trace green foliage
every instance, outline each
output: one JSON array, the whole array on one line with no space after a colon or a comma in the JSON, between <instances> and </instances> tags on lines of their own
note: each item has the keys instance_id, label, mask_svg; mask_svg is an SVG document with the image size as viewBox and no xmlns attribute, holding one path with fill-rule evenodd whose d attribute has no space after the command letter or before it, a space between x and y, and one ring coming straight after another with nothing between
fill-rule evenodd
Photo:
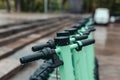
<instances>
[{"instance_id":1,"label":"green foliage","mask_svg":"<svg viewBox=\"0 0 120 80\"><path fill-rule=\"evenodd\" d=\"M93 12L96 8L100 7L107 8L112 12L119 12L120 14L120 1L118 0L84 0L84 8L85 12Z\"/></svg>"},{"instance_id":2,"label":"green foliage","mask_svg":"<svg viewBox=\"0 0 120 80\"><path fill-rule=\"evenodd\" d=\"M68 11L68 2L66 1L64 5L62 6L64 6L64 10Z\"/></svg>"},{"instance_id":3,"label":"green foliage","mask_svg":"<svg viewBox=\"0 0 120 80\"><path fill-rule=\"evenodd\" d=\"M43 12L44 11L44 7L43 0L22 0L21 5L22 12L23 11L27 12L30 11L39 12Z\"/></svg>"},{"instance_id":4,"label":"green foliage","mask_svg":"<svg viewBox=\"0 0 120 80\"><path fill-rule=\"evenodd\" d=\"M111 13L116 14L120 14L120 3L116 3L114 4L116 5L112 6ZM118 8L118 6L119 6L119 7Z\"/></svg>"},{"instance_id":5,"label":"green foliage","mask_svg":"<svg viewBox=\"0 0 120 80\"><path fill-rule=\"evenodd\" d=\"M43 0L37 0L35 1L34 10L36 12L43 12L44 10L44 4Z\"/></svg>"},{"instance_id":6,"label":"green foliage","mask_svg":"<svg viewBox=\"0 0 120 80\"><path fill-rule=\"evenodd\" d=\"M5 9L7 5L6 4L5 0L0 0L0 9Z\"/></svg>"},{"instance_id":7,"label":"green foliage","mask_svg":"<svg viewBox=\"0 0 120 80\"><path fill-rule=\"evenodd\" d=\"M22 11L29 12L27 11L40 12L44 12L44 0L33 0L35 1L31 0L22 0L21 4L22 6L21 7ZM48 0L48 9L53 10L51 11L56 11L60 10L61 6L61 0ZM34 5L31 4L34 3Z\"/></svg>"},{"instance_id":8,"label":"green foliage","mask_svg":"<svg viewBox=\"0 0 120 80\"><path fill-rule=\"evenodd\" d=\"M21 11L26 12L44 12L44 0L21 0L21 4L20 2L21 7ZM60 11L61 9L68 10L68 4L67 0L48 0L48 7L49 11ZM6 0L0 0L0 8L3 9L7 8L7 4ZM11 0L10 3L10 8L11 6L14 11L15 6L14 8L15 3L14 0Z\"/></svg>"},{"instance_id":9,"label":"green foliage","mask_svg":"<svg viewBox=\"0 0 120 80\"><path fill-rule=\"evenodd\" d=\"M48 7L50 11L57 11L61 10L61 1L63 0L49 0L49 6Z\"/></svg>"}]
</instances>

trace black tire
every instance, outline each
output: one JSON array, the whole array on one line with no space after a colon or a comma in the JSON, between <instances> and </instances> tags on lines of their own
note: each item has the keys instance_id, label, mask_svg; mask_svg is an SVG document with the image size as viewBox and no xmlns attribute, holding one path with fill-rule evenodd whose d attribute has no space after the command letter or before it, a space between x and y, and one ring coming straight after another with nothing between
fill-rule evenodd
<instances>
[{"instance_id":1,"label":"black tire","mask_svg":"<svg viewBox=\"0 0 120 80\"><path fill-rule=\"evenodd\" d=\"M99 63L96 57L95 58L95 65L94 74L95 80L100 80L99 75Z\"/></svg>"}]
</instances>

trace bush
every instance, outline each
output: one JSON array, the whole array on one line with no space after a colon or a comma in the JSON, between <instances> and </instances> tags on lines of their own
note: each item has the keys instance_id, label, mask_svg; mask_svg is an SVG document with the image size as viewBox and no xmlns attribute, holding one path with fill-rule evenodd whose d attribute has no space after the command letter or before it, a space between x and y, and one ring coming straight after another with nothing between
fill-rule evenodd
<instances>
[{"instance_id":1,"label":"bush","mask_svg":"<svg viewBox=\"0 0 120 80\"><path fill-rule=\"evenodd\" d=\"M5 9L7 6L5 0L0 0L0 9Z\"/></svg>"},{"instance_id":2,"label":"bush","mask_svg":"<svg viewBox=\"0 0 120 80\"><path fill-rule=\"evenodd\" d=\"M21 0L21 10L27 12L31 11L38 12L43 12L44 10L43 0Z\"/></svg>"}]
</instances>

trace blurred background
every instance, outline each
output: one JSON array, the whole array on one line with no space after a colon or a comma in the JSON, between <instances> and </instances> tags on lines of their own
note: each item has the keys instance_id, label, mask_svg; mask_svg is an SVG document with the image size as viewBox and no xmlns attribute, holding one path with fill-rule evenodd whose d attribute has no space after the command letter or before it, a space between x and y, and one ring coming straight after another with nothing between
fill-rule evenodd
<instances>
[{"instance_id":1,"label":"blurred background","mask_svg":"<svg viewBox=\"0 0 120 80\"><path fill-rule=\"evenodd\" d=\"M108 8L112 14L115 13L120 13L120 9L119 4L120 6L120 1L118 0L74 0L76 1L70 0L54 0L56 1L52 0L0 0L0 6L1 12L7 12L5 11L10 12L36 12L34 13L39 12L61 12L59 13L64 12L79 13L90 13L95 11L95 9L101 7Z\"/></svg>"},{"instance_id":2,"label":"blurred background","mask_svg":"<svg viewBox=\"0 0 120 80\"><path fill-rule=\"evenodd\" d=\"M47 42L49 39L53 39L55 37L55 33L66 29L72 26L80 20L85 18L88 17L92 16L93 20L94 20L95 24L96 31L94 32L94 36L96 40L95 47L95 53L98 59L100 67L99 69L100 71L100 80L120 80L120 53L120 41L120 0L0 0L0 80L28 80L30 75L32 75L35 70L41 65L43 61L41 60L31 63L24 65L24 66L20 64L19 59L20 57L34 53L31 51L31 47L38 44Z\"/></svg>"}]
</instances>

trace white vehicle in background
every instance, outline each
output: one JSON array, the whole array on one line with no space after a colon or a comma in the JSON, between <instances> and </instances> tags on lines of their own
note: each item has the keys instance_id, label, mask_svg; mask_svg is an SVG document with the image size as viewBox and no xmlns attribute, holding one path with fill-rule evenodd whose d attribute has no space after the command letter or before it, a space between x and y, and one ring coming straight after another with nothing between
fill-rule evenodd
<instances>
[{"instance_id":1,"label":"white vehicle in background","mask_svg":"<svg viewBox=\"0 0 120 80\"><path fill-rule=\"evenodd\" d=\"M97 24L108 24L109 22L110 16L109 9L105 8L98 8L95 10L94 17L94 22Z\"/></svg>"}]
</instances>

